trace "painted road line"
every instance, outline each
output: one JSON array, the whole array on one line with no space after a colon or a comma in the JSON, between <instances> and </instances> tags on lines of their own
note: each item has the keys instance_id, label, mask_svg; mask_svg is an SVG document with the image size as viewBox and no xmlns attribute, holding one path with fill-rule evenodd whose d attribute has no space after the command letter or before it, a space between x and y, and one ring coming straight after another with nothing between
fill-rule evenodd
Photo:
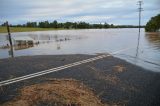
<instances>
[{"instance_id":1,"label":"painted road line","mask_svg":"<svg viewBox=\"0 0 160 106\"><path fill-rule=\"evenodd\" d=\"M103 56L98 56L96 57L84 60L77 62L69 64L55 68L50 69L39 72L27 75L20 77L15 78L8 80L0 82L0 84L6 82L15 80L23 78L32 76L37 74L46 73L44 72L55 70L60 68L60 69L64 67L64 68L68 66L71 66L76 65L80 63L83 63L95 60L100 58L101 57Z\"/></svg>"},{"instance_id":2,"label":"painted road line","mask_svg":"<svg viewBox=\"0 0 160 106\"><path fill-rule=\"evenodd\" d=\"M42 72L37 74L38 73L31 74L33 75L30 74L25 76L19 77L13 79L0 82L0 86L2 86L17 82L24 80L33 78L39 76L54 72L65 69L75 66L85 63L86 63L96 60L106 57L107 56L102 55L104 56L100 56L85 60L74 63L59 67L47 70L46 70Z\"/></svg>"},{"instance_id":3,"label":"painted road line","mask_svg":"<svg viewBox=\"0 0 160 106\"><path fill-rule=\"evenodd\" d=\"M8 84L9 84L13 82L14 84L15 81L19 81L24 80L27 78L27 79L42 75L57 71L71 67L85 63L93 61L99 59L106 57L106 55L102 55L104 56L99 56L85 60L84 60L77 62L66 65L51 69L36 73L27 75L25 76L19 77L4 81L0 82L0 86L5 83Z\"/></svg>"},{"instance_id":4,"label":"painted road line","mask_svg":"<svg viewBox=\"0 0 160 106\"><path fill-rule=\"evenodd\" d=\"M100 59L110 56L112 56L108 54L106 55L102 55L91 58L84 60L73 63L58 67L50 69L35 73L19 77L3 81L0 82L0 86L2 86L14 83L25 80L40 76L54 72L69 68L75 66L90 62ZM116 54L126 50L130 49L132 48L127 48L123 49L113 52L113 54Z\"/></svg>"}]
</instances>

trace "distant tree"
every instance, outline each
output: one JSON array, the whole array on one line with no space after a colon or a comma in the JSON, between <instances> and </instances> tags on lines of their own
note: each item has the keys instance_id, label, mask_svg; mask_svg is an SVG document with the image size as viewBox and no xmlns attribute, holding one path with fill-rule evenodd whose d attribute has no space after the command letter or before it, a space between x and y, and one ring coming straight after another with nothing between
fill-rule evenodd
<instances>
[{"instance_id":1,"label":"distant tree","mask_svg":"<svg viewBox=\"0 0 160 106\"><path fill-rule=\"evenodd\" d=\"M64 24L62 23L57 23L57 28L64 28Z\"/></svg>"},{"instance_id":2,"label":"distant tree","mask_svg":"<svg viewBox=\"0 0 160 106\"><path fill-rule=\"evenodd\" d=\"M41 28L44 28L44 22L39 22L39 25L37 25Z\"/></svg>"},{"instance_id":3,"label":"distant tree","mask_svg":"<svg viewBox=\"0 0 160 106\"><path fill-rule=\"evenodd\" d=\"M16 27L23 27L21 26L23 25L20 24L16 25Z\"/></svg>"},{"instance_id":4,"label":"distant tree","mask_svg":"<svg viewBox=\"0 0 160 106\"><path fill-rule=\"evenodd\" d=\"M145 31L148 32L155 32L159 30L160 28L160 14L158 14L158 15L151 18L147 23L145 27Z\"/></svg>"},{"instance_id":5,"label":"distant tree","mask_svg":"<svg viewBox=\"0 0 160 106\"><path fill-rule=\"evenodd\" d=\"M47 21L43 21L45 22L39 22L39 27L42 28L49 28L50 26L49 22Z\"/></svg>"},{"instance_id":6,"label":"distant tree","mask_svg":"<svg viewBox=\"0 0 160 106\"><path fill-rule=\"evenodd\" d=\"M4 23L0 25L1 26L6 26L6 22L4 22ZM15 25L9 24L10 27L13 27Z\"/></svg>"},{"instance_id":7,"label":"distant tree","mask_svg":"<svg viewBox=\"0 0 160 106\"><path fill-rule=\"evenodd\" d=\"M90 27L89 23L81 22L77 23L76 24L76 28L81 29L85 29L90 28Z\"/></svg>"},{"instance_id":8,"label":"distant tree","mask_svg":"<svg viewBox=\"0 0 160 106\"><path fill-rule=\"evenodd\" d=\"M22 24L12 25L12 27L33 27L48 28L59 28L74 29L97 29L106 28L104 29L111 28L136 28L139 26L127 25L112 25L114 24L109 25L108 23L100 24L102 23L98 24L92 24L81 21L82 22L72 22L58 23L55 19L53 22L45 21L39 22L37 25L37 22L27 22L26 24ZM2 26L5 26L5 23L3 23ZM144 27L143 25L142 27Z\"/></svg>"},{"instance_id":9,"label":"distant tree","mask_svg":"<svg viewBox=\"0 0 160 106\"><path fill-rule=\"evenodd\" d=\"M73 28L77 29L78 27L77 28L78 24L79 23L75 22L73 24Z\"/></svg>"},{"instance_id":10,"label":"distant tree","mask_svg":"<svg viewBox=\"0 0 160 106\"><path fill-rule=\"evenodd\" d=\"M111 23L110 28L114 28L115 27L113 23L112 25Z\"/></svg>"},{"instance_id":11,"label":"distant tree","mask_svg":"<svg viewBox=\"0 0 160 106\"><path fill-rule=\"evenodd\" d=\"M1 26L6 26L6 22L2 23L4 24L1 24Z\"/></svg>"},{"instance_id":12,"label":"distant tree","mask_svg":"<svg viewBox=\"0 0 160 106\"><path fill-rule=\"evenodd\" d=\"M104 28L109 28L111 26L107 23L105 23L104 26Z\"/></svg>"},{"instance_id":13,"label":"distant tree","mask_svg":"<svg viewBox=\"0 0 160 106\"><path fill-rule=\"evenodd\" d=\"M65 23L64 24L64 28L69 29L73 28L73 23L71 22L67 22Z\"/></svg>"},{"instance_id":14,"label":"distant tree","mask_svg":"<svg viewBox=\"0 0 160 106\"><path fill-rule=\"evenodd\" d=\"M37 22L27 22L26 25L26 27L37 27ZM21 26L23 26L22 24Z\"/></svg>"},{"instance_id":15,"label":"distant tree","mask_svg":"<svg viewBox=\"0 0 160 106\"><path fill-rule=\"evenodd\" d=\"M92 28L96 29L100 29L104 27L103 26L102 24L92 24Z\"/></svg>"},{"instance_id":16,"label":"distant tree","mask_svg":"<svg viewBox=\"0 0 160 106\"><path fill-rule=\"evenodd\" d=\"M58 28L58 22L56 20L51 23L50 24L49 26L52 28Z\"/></svg>"}]
</instances>

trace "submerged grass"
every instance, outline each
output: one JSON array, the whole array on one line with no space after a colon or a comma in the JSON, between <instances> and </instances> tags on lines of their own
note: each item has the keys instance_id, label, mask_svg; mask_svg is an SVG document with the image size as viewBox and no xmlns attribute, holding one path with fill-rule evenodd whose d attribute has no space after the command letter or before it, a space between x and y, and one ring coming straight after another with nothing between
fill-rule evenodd
<instances>
[{"instance_id":1,"label":"submerged grass","mask_svg":"<svg viewBox=\"0 0 160 106\"><path fill-rule=\"evenodd\" d=\"M10 27L10 31L13 32L25 32L38 31L42 31L55 30L61 30L64 28L39 28L25 27ZM0 33L7 33L7 28L5 27L0 26Z\"/></svg>"}]
</instances>

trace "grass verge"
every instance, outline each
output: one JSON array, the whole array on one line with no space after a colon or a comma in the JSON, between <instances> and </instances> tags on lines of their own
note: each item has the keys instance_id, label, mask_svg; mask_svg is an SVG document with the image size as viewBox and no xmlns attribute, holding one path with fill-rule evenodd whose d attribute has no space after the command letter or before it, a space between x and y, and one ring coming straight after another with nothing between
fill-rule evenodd
<instances>
[{"instance_id":1,"label":"grass verge","mask_svg":"<svg viewBox=\"0 0 160 106\"><path fill-rule=\"evenodd\" d=\"M44 83L37 84L29 86L26 86L21 89L20 90L20 95L13 100L6 103L1 106L43 106L66 106L105 106L101 102L92 91L80 82L76 80L70 79L49 79L48 82Z\"/></svg>"},{"instance_id":2,"label":"grass verge","mask_svg":"<svg viewBox=\"0 0 160 106\"><path fill-rule=\"evenodd\" d=\"M42 31L55 30L61 30L64 28L38 28L24 27L10 27L10 31L13 32L25 32L38 31ZM1 25L0 29L0 33L7 33L7 28L6 27L2 27Z\"/></svg>"}]
</instances>

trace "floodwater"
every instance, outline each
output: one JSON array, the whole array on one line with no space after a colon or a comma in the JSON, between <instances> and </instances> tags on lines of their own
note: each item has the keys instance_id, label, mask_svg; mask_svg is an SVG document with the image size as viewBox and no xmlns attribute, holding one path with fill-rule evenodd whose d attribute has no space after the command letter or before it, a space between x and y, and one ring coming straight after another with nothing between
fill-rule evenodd
<instances>
[{"instance_id":1,"label":"floodwater","mask_svg":"<svg viewBox=\"0 0 160 106\"><path fill-rule=\"evenodd\" d=\"M19 56L38 55L46 55L67 54L86 54L107 53L111 53L122 49L129 48L124 51L114 55L115 56L142 67L153 71L160 72L160 34L150 33L146 33L145 34L144 29L141 29L140 38L138 43L138 29L134 28L125 28L123 29L94 29L72 30L65 30L47 31L27 32L11 33L12 37L24 36L28 36L34 39L35 44L30 46L26 45L17 46L13 47L13 56L15 57ZM6 47L7 43L9 44L8 40L7 39L7 34L3 33L1 34L0 35L0 59L13 57L10 55L12 54L10 48Z\"/></svg>"}]
</instances>

